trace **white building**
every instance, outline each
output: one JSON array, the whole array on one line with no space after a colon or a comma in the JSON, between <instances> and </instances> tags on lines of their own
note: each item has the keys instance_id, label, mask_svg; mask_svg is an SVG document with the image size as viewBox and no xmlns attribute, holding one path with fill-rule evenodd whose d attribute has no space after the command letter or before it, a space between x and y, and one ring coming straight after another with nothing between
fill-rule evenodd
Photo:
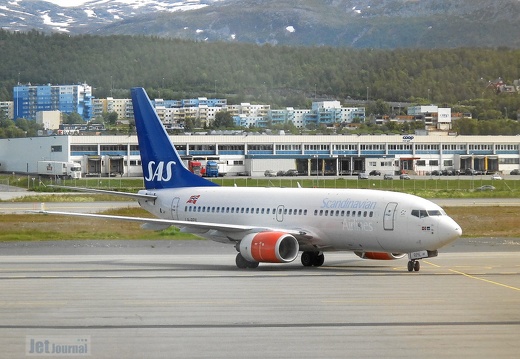
<instances>
[{"instance_id":1,"label":"white building","mask_svg":"<svg viewBox=\"0 0 520 359\"><path fill-rule=\"evenodd\" d=\"M36 112L36 123L42 125L44 130L58 130L61 122L61 112L59 111L38 111L40 112Z\"/></svg>"},{"instance_id":2,"label":"white building","mask_svg":"<svg viewBox=\"0 0 520 359\"><path fill-rule=\"evenodd\" d=\"M520 138L516 136L418 136L382 135L378 136L362 135L323 135L313 136L287 135L283 136L267 135L180 135L171 137L183 160L197 159L203 162L212 159L226 165L228 175L244 172L261 177L266 169L281 170L296 168L302 174L315 175L317 170L319 174L336 175L354 174L374 170L394 174L403 171L420 175L437 170L463 171L469 169L491 172L509 173L512 169L520 169ZM73 161L81 164L84 176L106 176L110 173L120 173L125 176L140 176L142 172L138 145L136 136L52 136L14 139L0 139L0 172L36 173L37 162L42 160Z\"/></svg>"}]
</instances>

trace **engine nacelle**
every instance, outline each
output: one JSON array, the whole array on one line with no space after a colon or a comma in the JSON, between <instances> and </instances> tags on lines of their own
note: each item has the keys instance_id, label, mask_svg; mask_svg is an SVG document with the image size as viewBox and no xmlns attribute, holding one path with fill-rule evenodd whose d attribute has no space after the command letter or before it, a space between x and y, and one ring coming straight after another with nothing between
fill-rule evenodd
<instances>
[{"instance_id":1,"label":"engine nacelle","mask_svg":"<svg viewBox=\"0 0 520 359\"><path fill-rule=\"evenodd\" d=\"M361 258L365 259L380 260L392 260L399 259L403 258L406 254L397 253L377 252L354 252L355 254Z\"/></svg>"},{"instance_id":2,"label":"engine nacelle","mask_svg":"<svg viewBox=\"0 0 520 359\"><path fill-rule=\"evenodd\" d=\"M242 256L247 260L251 262L289 263L295 260L299 251L299 246L295 237L289 234L281 232L262 232L258 233L252 233L245 236L241 241L239 246L239 250Z\"/></svg>"}]
</instances>

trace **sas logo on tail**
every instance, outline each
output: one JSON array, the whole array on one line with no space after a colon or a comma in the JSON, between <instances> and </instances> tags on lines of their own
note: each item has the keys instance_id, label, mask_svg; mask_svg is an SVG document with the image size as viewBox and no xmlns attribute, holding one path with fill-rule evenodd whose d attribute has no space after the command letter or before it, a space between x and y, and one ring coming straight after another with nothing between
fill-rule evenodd
<instances>
[{"instance_id":1,"label":"sas logo on tail","mask_svg":"<svg viewBox=\"0 0 520 359\"><path fill-rule=\"evenodd\" d=\"M170 181L172 177L172 167L177 163L174 161L170 161L166 164L162 161L156 164L155 160L148 163L148 176L144 177L147 182L154 181Z\"/></svg>"}]
</instances>

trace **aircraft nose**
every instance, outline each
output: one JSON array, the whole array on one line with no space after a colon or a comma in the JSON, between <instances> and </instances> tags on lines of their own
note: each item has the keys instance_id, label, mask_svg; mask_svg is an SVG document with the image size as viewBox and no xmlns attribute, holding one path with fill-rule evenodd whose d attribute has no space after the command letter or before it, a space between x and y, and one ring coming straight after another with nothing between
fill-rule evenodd
<instances>
[{"instance_id":1,"label":"aircraft nose","mask_svg":"<svg viewBox=\"0 0 520 359\"><path fill-rule=\"evenodd\" d=\"M462 230L460 226L451 218L447 217L442 221L440 234L439 238L441 246L443 246L458 239L462 234Z\"/></svg>"}]
</instances>

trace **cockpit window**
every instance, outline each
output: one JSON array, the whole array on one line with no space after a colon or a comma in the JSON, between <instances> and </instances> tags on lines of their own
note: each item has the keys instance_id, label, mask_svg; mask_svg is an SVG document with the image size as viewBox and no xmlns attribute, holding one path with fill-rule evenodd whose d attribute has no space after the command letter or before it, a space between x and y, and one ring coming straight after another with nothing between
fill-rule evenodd
<instances>
[{"instance_id":1,"label":"cockpit window","mask_svg":"<svg viewBox=\"0 0 520 359\"><path fill-rule=\"evenodd\" d=\"M429 216L440 216L442 215L441 211L437 210L429 210L427 211Z\"/></svg>"},{"instance_id":2,"label":"cockpit window","mask_svg":"<svg viewBox=\"0 0 520 359\"><path fill-rule=\"evenodd\" d=\"M428 212L425 210L412 210L411 212L412 216L414 216L420 218L428 217Z\"/></svg>"}]
</instances>

